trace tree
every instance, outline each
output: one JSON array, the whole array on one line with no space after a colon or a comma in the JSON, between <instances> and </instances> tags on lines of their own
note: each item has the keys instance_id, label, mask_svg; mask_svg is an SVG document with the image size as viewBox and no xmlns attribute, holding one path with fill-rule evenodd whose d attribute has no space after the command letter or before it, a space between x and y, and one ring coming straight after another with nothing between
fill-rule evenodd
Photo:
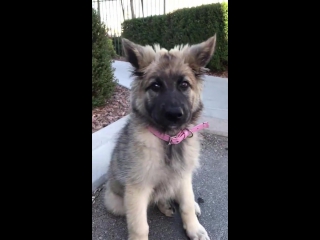
<instances>
[{"instance_id":1,"label":"tree","mask_svg":"<svg viewBox=\"0 0 320 240\"><path fill-rule=\"evenodd\" d=\"M100 106L105 104L106 99L108 99L112 94L116 85L116 80L114 77L114 70L112 67L112 55L115 55L111 40L106 36L106 32L104 24L100 20L99 15L92 7L92 108Z\"/></svg>"},{"instance_id":2,"label":"tree","mask_svg":"<svg viewBox=\"0 0 320 240\"><path fill-rule=\"evenodd\" d=\"M132 16L133 20L135 17L136 19L133 6L133 0L130 0L130 3Z\"/></svg>"},{"instance_id":3,"label":"tree","mask_svg":"<svg viewBox=\"0 0 320 240\"><path fill-rule=\"evenodd\" d=\"M124 21L125 19L125 14L124 9L123 2L124 1L120 0L123 14Z\"/></svg>"},{"instance_id":4,"label":"tree","mask_svg":"<svg viewBox=\"0 0 320 240\"><path fill-rule=\"evenodd\" d=\"M142 10L143 18L144 16L144 11L143 4L143 0L141 0Z\"/></svg>"}]
</instances>

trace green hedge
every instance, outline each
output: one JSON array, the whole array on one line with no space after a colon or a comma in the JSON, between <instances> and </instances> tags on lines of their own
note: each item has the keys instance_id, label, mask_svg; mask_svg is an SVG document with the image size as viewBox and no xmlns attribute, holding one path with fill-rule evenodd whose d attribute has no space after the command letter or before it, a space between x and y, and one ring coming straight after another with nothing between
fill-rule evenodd
<instances>
[{"instance_id":1,"label":"green hedge","mask_svg":"<svg viewBox=\"0 0 320 240\"><path fill-rule=\"evenodd\" d=\"M113 48L115 49L116 55L120 56L124 56L124 55L122 47L122 42L121 37L113 37L111 38L112 40Z\"/></svg>"},{"instance_id":2,"label":"green hedge","mask_svg":"<svg viewBox=\"0 0 320 240\"><path fill-rule=\"evenodd\" d=\"M122 36L134 42L144 45L158 43L164 48L169 49L178 44L195 44L206 40L216 33L217 35L217 39L216 50L214 56L207 66L212 70L224 70L228 63L228 3L214 3L216 4L201 5L203 6L182 9L166 15L155 16L133 19L124 21L122 25L123 32Z\"/></svg>"},{"instance_id":3,"label":"green hedge","mask_svg":"<svg viewBox=\"0 0 320 240\"><path fill-rule=\"evenodd\" d=\"M113 58L117 56L117 54L114 47L113 43L113 39L108 37L105 39L107 40L107 44L108 50L110 54L111 58Z\"/></svg>"},{"instance_id":4,"label":"green hedge","mask_svg":"<svg viewBox=\"0 0 320 240\"><path fill-rule=\"evenodd\" d=\"M111 56L115 53L112 44L111 40L106 36L106 32L103 24L101 23L96 11L92 8L92 108L100 106L105 104L107 98L111 96L114 90L116 83L114 76L114 70L112 67L112 61Z\"/></svg>"}]
</instances>

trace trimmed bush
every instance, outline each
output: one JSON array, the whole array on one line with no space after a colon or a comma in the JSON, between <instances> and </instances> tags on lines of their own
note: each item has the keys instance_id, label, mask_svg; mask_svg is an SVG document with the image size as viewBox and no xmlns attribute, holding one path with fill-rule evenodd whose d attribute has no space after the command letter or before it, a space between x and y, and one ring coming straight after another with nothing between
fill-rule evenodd
<instances>
[{"instance_id":1,"label":"trimmed bush","mask_svg":"<svg viewBox=\"0 0 320 240\"><path fill-rule=\"evenodd\" d=\"M110 54L111 58L113 58L117 56L117 54L114 47L113 43L113 39L108 37L107 38L107 47Z\"/></svg>"},{"instance_id":2,"label":"trimmed bush","mask_svg":"<svg viewBox=\"0 0 320 240\"><path fill-rule=\"evenodd\" d=\"M111 55L115 53L112 44L111 40L106 36L106 32L103 24L101 23L96 11L92 8L92 108L100 106L105 104L107 98L111 96L114 90L116 83L114 76L114 70L112 67L112 62Z\"/></svg>"},{"instance_id":3,"label":"trimmed bush","mask_svg":"<svg viewBox=\"0 0 320 240\"><path fill-rule=\"evenodd\" d=\"M195 44L206 40L216 33L217 35L217 43L214 56L207 66L210 70L224 70L228 63L228 7L227 3L214 3L197 7L181 9L169 14L164 15L133 19L124 21L122 25L123 37L142 45L152 45L155 43L159 43L163 48L170 49L179 44Z\"/></svg>"},{"instance_id":4,"label":"trimmed bush","mask_svg":"<svg viewBox=\"0 0 320 240\"><path fill-rule=\"evenodd\" d=\"M122 41L121 37L112 37L112 42L114 50L115 48L116 55L120 56L124 56L124 53L122 47Z\"/></svg>"}]
</instances>

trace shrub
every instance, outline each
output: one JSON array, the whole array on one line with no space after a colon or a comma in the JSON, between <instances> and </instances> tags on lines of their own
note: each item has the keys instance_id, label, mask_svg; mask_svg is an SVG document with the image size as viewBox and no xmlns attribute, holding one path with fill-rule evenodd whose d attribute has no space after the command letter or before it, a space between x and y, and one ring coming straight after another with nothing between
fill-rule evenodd
<instances>
[{"instance_id":1,"label":"shrub","mask_svg":"<svg viewBox=\"0 0 320 240\"><path fill-rule=\"evenodd\" d=\"M117 56L117 54L114 47L113 43L113 39L108 37L106 38L107 40L107 47L110 54L111 58L113 58Z\"/></svg>"},{"instance_id":2,"label":"shrub","mask_svg":"<svg viewBox=\"0 0 320 240\"><path fill-rule=\"evenodd\" d=\"M130 40L143 45L153 45L154 43L158 43L164 48L169 49L179 44L195 44L206 40L216 33L217 35L217 41L215 53L212 59L206 66L212 70L224 70L228 63L228 7L227 3L216 3L197 7L181 9L167 15L153 16L150 17L127 20L123 22L122 27L123 32L122 36Z\"/></svg>"},{"instance_id":3,"label":"shrub","mask_svg":"<svg viewBox=\"0 0 320 240\"><path fill-rule=\"evenodd\" d=\"M122 47L122 41L121 37L113 37L111 38L112 40L113 48L114 48L116 55L120 56L124 56L124 53Z\"/></svg>"},{"instance_id":4,"label":"shrub","mask_svg":"<svg viewBox=\"0 0 320 240\"><path fill-rule=\"evenodd\" d=\"M100 106L105 104L106 99L110 97L114 90L116 83L114 76L114 70L112 67L112 62L111 55L113 54L114 50L110 39L107 38L105 29L103 25L100 21L99 17L96 11L92 8L92 108Z\"/></svg>"}]
</instances>

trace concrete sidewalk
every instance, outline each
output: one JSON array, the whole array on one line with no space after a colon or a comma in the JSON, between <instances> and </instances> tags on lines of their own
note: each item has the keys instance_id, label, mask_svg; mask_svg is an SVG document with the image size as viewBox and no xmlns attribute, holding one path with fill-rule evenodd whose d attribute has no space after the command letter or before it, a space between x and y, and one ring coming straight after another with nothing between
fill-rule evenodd
<instances>
[{"instance_id":1,"label":"concrete sidewalk","mask_svg":"<svg viewBox=\"0 0 320 240\"><path fill-rule=\"evenodd\" d=\"M228 136L228 79L224 78L209 76L205 75L204 78L204 86L202 98L203 99L204 109L200 121L208 121L210 125L209 131L216 134L224 136ZM125 87L129 88L132 81L130 70L131 70L131 66L128 62L118 61L114 61L113 66L115 69L115 77L119 80L119 84Z\"/></svg>"},{"instance_id":2,"label":"concrete sidewalk","mask_svg":"<svg viewBox=\"0 0 320 240\"><path fill-rule=\"evenodd\" d=\"M199 219L200 223L205 227L211 240L228 240L228 146L228 138L214 135L210 133L200 133L203 137L200 161L201 167L195 175L193 180L194 184L194 188L195 198L199 203L202 213ZM127 229L125 217L116 217L107 213L103 205L103 200L104 188L98 196L98 193L92 206L92 240L123 240L127 239ZM151 207L148 213L148 221L150 229L149 240L188 240L183 229L180 214L177 213L171 218L166 217L156 208Z\"/></svg>"}]
</instances>

